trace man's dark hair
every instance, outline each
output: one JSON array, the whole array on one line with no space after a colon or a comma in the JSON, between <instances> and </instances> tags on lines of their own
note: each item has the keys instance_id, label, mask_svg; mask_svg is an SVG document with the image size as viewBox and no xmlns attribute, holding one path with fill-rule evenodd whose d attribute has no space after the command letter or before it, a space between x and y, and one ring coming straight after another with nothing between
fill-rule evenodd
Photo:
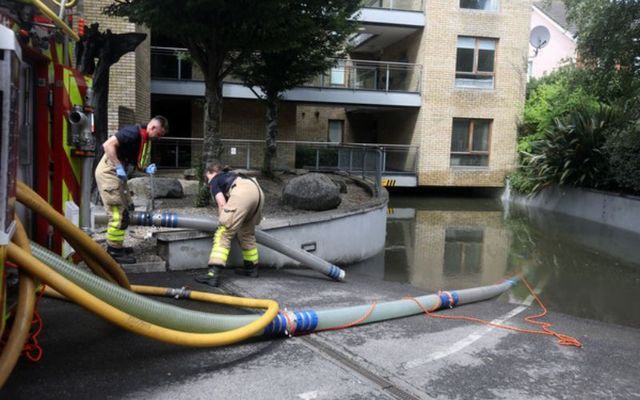
<instances>
[{"instance_id":1,"label":"man's dark hair","mask_svg":"<svg viewBox=\"0 0 640 400\"><path fill-rule=\"evenodd\" d=\"M156 115L151 119L159 121L162 128L164 129L165 135L168 134L169 130L169 123L167 118L161 115Z\"/></svg>"}]
</instances>

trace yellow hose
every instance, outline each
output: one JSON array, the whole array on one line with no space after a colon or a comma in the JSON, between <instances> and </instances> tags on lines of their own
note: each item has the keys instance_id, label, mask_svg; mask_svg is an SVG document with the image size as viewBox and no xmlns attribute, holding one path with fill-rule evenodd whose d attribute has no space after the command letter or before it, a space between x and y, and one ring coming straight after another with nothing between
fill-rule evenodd
<instances>
[{"instance_id":1,"label":"yellow hose","mask_svg":"<svg viewBox=\"0 0 640 400\"><path fill-rule=\"evenodd\" d=\"M8 248L8 257L32 275L37 277L66 297L107 320L125 329L138 334L167 343L197 347L207 347L227 345L238 342L253 336L264 329L277 315L279 307L276 301L264 299L252 299L236 298L208 293L202 293L194 292L196 297L207 301L220 302L258 309L266 309L265 313L257 319L242 327L225 332L213 333L196 333L184 332L166 328L152 324L128 314L102 301L75 284L68 280L28 253L12 243ZM153 292L158 288L152 288Z\"/></svg>"},{"instance_id":2,"label":"yellow hose","mask_svg":"<svg viewBox=\"0 0 640 400\"><path fill-rule=\"evenodd\" d=\"M129 288L130 286L128 279L120 266L104 249L81 230L65 218L35 192L22 182L17 181L17 200L30 209L44 218L58 230L72 246L77 250L81 257L85 257L86 264L100 277L111 276L116 283L125 288ZM106 267L106 271L101 267Z\"/></svg>"},{"instance_id":3,"label":"yellow hose","mask_svg":"<svg viewBox=\"0 0 640 400\"><path fill-rule=\"evenodd\" d=\"M20 270L19 292L18 303L12 328L7 341L0 356L0 387L3 386L17 362L30 331L34 311L36 296L36 282L25 271ZM25 253L30 254L30 246L28 238L24 229L20 221L16 219L17 224L16 231L12 239Z\"/></svg>"}]
</instances>

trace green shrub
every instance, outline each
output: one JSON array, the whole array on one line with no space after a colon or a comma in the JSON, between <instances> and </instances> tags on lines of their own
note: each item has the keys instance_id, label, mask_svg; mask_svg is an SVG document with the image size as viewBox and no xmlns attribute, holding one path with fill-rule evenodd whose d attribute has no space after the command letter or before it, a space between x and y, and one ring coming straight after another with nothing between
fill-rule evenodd
<instances>
[{"instance_id":1,"label":"green shrub","mask_svg":"<svg viewBox=\"0 0 640 400\"><path fill-rule=\"evenodd\" d=\"M518 168L518 169L508 176L509 182L511 189L514 193L523 194L532 194L535 184L535 180L528 174L526 169L522 168Z\"/></svg>"},{"instance_id":2,"label":"green shrub","mask_svg":"<svg viewBox=\"0 0 640 400\"><path fill-rule=\"evenodd\" d=\"M605 146L606 152L609 159L611 174L618 188L625 192L636 194L640 194L640 121L636 120L628 125L625 129L620 129L608 137Z\"/></svg>"},{"instance_id":3,"label":"green shrub","mask_svg":"<svg viewBox=\"0 0 640 400\"><path fill-rule=\"evenodd\" d=\"M557 118L541 139L531 142L531 151L522 153L521 167L525 172L524 176L528 177L532 186L532 192L536 192L549 185L556 184L595 188L607 187L610 183L610 179L608 175L608 160L604 148L608 132L611 128L615 120L615 113L612 108L602 104L595 113L587 108L572 112L565 118Z\"/></svg>"},{"instance_id":4,"label":"green shrub","mask_svg":"<svg viewBox=\"0 0 640 400\"><path fill-rule=\"evenodd\" d=\"M568 66L540 79L533 79L527 86L527 98L525 104L523 120L518 128L519 143L518 151L531 152L531 142L542 139L546 131L553 126L555 120L566 116L569 112L579 109L596 111L598 107L598 103L596 97L587 93L580 85L582 79L582 73L573 66Z\"/></svg>"}]
</instances>

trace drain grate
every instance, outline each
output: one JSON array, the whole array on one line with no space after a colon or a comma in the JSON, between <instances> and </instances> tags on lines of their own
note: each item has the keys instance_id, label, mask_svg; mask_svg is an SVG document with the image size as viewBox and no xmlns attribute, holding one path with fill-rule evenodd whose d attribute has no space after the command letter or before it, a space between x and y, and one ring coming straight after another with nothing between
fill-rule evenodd
<instances>
[{"instance_id":1,"label":"drain grate","mask_svg":"<svg viewBox=\"0 0 640 400\"><path fill-rule=\"evenodd\" d=\"M386 393L392 397L399 400L422 400L422 397L419 397L399 387L389 380L382 376L370 370L336 350L320 341L315 339L310 336L299 336L298 338L303 341L309 346L322 353L328 358L330 358L357 373L380 387ZM225 293L240 296L250 296L247 292L229 281L223 281L221 287Z\"/></svg>"},{"instance_id":2,"label":"drain grate","mask_svg":"<svg viewBox=\"0 0 640 400\"><path fill-rule=\"evenodd\" d=\"M299 338L305 341L305 342L341 364L345 366L381 387L384 391L393 397L400 400L420 400L421 398L416 396L412 393L408 392L397 386L392 382L384 377L364 367L358 363L323 343L307 336Z\"/></svg>"}]
</instances>

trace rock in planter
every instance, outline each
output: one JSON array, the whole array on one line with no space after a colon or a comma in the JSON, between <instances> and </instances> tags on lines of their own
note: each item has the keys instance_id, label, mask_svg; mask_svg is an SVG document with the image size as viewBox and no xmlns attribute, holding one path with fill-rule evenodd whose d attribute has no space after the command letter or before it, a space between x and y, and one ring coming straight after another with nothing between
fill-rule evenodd
<instances>
[{"instance_id":1,"label":"rock in planter","mask_svg":"<svg viewBox=\"0 0 640 400\"><path fill-rule=\"evenodd\" d=\"M154 198L183 198L184 196L183 188L178 179L172 178L155 177L153 180L154 184ZM149 183L149 177L142 177L140 178L133 178L128 181L128 186L134 197L148 198L150 192Z\"/></svg>"},{"instance_id":2,"label":"rock in planter","mask_svg":"<svg viewBox=\"0 0 640 400\"><path fill-rule=\"evenodd\" d=\"M283 202L286 204L298 209L320 211L336 208L340 204L341 200L338 188L332 180L323 174L315 173L310 173L292 179L286 184L283 190Z\"/></svg>"}]
</instances>

